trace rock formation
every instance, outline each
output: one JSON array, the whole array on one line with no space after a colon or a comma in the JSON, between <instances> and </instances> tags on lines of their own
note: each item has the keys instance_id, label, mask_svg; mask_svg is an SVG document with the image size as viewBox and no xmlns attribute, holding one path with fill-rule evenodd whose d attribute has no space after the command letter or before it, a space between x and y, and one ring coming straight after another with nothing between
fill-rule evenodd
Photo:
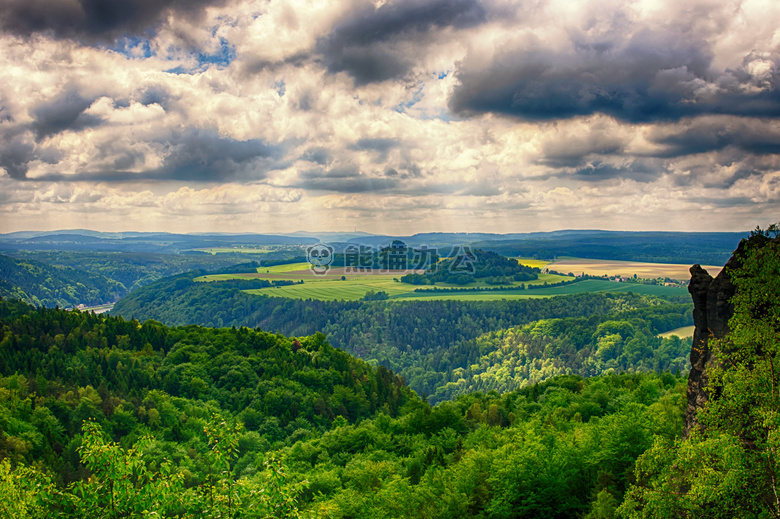
<instances>
[{"instance_id":1,"label":"rock formation","mask_svg":"<svg viewBox=\"0 0 780 519\"><path fill-rule=\"evenodd\" d=\"M721 339L729 333L728 321L733 316L733 306L730 301L735 292L735 287L731 281L729 271L740 268L745 244L744 239L719 274L714 278L698 264L691 267L691 278L688 289L693 299L694 307L693 314L695 329L690 357L691 363L687 392L687 405L684 422L683 437L687 437L697 422L696 417L697 411L704 406L708 398L706 390L707 382L706 367L712 363L711 349L708 344L710 339Z\"/></svg>"}]
</instances>

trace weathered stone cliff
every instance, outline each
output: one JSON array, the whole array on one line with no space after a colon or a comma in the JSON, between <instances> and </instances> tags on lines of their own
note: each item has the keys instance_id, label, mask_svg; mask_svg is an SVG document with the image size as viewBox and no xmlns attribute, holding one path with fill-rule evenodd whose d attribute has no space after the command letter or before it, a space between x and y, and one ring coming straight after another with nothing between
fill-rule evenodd
<instances>
[{"instance_id":1,"label":"weathered stone cliff","mask_svg":"<svg viewBox=\"0 0 780 519\"><path fill-rule=\"evenodd\" d=\"M693 314L695 329L690 357L691 363L687 392L687 406L685 414L683 437L687 437L696 423L696 413L707 401L708 395L705 389L707 385L707 367L713 362L710 348L708 343L710 339L721 339L729 333L728 323L733 314L733 306L730 301L735 292L735 287L731 281L729 271L738 268L741 264L745 242L743 241L718 275L714 278L698 264L690 268L691 278L688 289L693 299L694 307Z\"/></svg>"}]
</instances>

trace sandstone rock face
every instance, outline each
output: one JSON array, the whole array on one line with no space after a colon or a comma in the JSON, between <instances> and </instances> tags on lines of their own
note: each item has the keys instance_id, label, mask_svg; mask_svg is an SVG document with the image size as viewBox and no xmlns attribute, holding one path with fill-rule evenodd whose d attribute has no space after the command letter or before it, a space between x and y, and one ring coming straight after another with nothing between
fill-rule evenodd
<instances>
[{"instance_id":1,"label":"sandstone rock face","mask_svg":"<svg viewBox=\"0 0 780 519\"><path fill-rule=\"evenodd\" d=\"M728 321L733 316L733 306L730 301L735 292L735 287L731 281L729 271L740 267L744 241L739 247L715 279L698 264L690 268L691 278L688 289L693 299L694 307L693 314L695 329L690 357L691 363L687 392L687 406L685 414L683 437L687 437L696 423L696 414L704 405L708 398L706 369L713 361L708 343L711 338L720 339L729 333Z\"/></svg>"}]
</instances>

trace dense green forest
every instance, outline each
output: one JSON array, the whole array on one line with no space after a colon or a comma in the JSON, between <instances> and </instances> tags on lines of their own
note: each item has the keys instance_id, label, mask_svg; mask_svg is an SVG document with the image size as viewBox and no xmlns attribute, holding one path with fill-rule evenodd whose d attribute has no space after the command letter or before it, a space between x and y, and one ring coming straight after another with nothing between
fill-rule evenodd
<instances>
[{"instance_id":1,"label":"dense green forest","mask_svg":"<svg viewBox=\"0 0 780 519\"><path fill-rule=\"evenodd\" d=\"M345 518L414 517L552 518L671 517L775 517L777 509L779 382L775 367L780 361L780 242L761 235L746 246L744 265L730 274L737 288L730 334L710 344L719 361L708 368L710 398L689 437L681 438L686 379L670 372L606 373L595 376L561 375L501 393L495 390L470 392L432 406L407 388L401 378L330 346L322 334L293 338L248 328L169 327L159 323L32 307L19 302L0 300L0 459L0 515L11 517L322 517ZM495 335L519 352L520 336L548 338L539 344L547 351L568 342L592 348L618 372L623 355L642 351L628 344L686 314L687 307L626 299L599 302L583 298L581 305L605 305L608 310L580 316L536 318ZM573 303L562 298L531 309L540 312Z\"/></svg>"},{"instance_id":2,"label":"dense green forest","mask_svg":"<svg viewBox=\"0 0 780 519\"><path fill-rule=\"evenodd\" d=\"M0 255L0 295L7 297L16 297L35 305L68 307L84 304L88 306L114 302L134 289L159 279L193 269L223 269L238 262L234 255L182 255L124 252L54 251L8 251L10 257Z\"/></svg>"},{"instance_id":3,"label":"dense green forest","mask_svg":"<svg viewBox=\"0 0 780 519\"><path fill-rule=\"evenodd\" d=\"M0 255L0 296L18 298L35 305L54 307L59 305L65 307L78 304L95 305L114 301L127 292L121 283L102 275L68 267L58 267L32 260L20 260Z\"/></svg>"},{"instance_id":4,"label":"dense green forest","mask_svg":"<svg viewBox=\"0 0 780 519\"><path fill-rule=\"evenodd\" d=\"M385 366L404 377L411 387L420 394L430 395L434 401L477 390L511 390L555 375L571 373L592 376L612 370L643 371L654 369L685 370L690 342L655 337L657 333L692 324L691 303L673 304L666 300L632 294L582 294L550 298L483 302L455 301L307 301L253 296L237 290L228 282L195 283L191 280L200 273L194 272L160 280L132 293L118 302L112 313L127 318L154 319L169 325L198 324L209 326L248 326L289 335L306 335L321 331L332 345L375 364Z\"/></svg>"},{"instance_id":5,"label":"dense green forest","mask_svg":"<svg viewBox=\"0 0 780 519\"><path fill-rule=\"evenodd\" d=\"M31 307L19 302L0 301L0 456L0 487L17 497L0 506L13 517L50 517L53 512L66 517L120 517L154 510L166 517L294 517L309 513L319 517L466 517L570 516L617 504L629 485L634 459L651 445L654 433L673 439L681 427L684 381L670 374L610 375L588 379L569 375L504 394L476 392L433 407L408 390L397 376L382 367L375 368L328 345L321 334L293 339L246 328L167 327L158 323Z\"/></svg>"}]
</instances>

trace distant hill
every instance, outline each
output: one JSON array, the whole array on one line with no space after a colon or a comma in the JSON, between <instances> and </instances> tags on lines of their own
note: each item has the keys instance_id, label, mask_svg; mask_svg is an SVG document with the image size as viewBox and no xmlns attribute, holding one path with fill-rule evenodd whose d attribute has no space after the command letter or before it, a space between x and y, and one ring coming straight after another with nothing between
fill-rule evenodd
<instances>
[{"instance_id":1,"label":"distant hill","mask_svg":"<svg viewBox=\"0 0 780 519\"><path fill-rule=\"evenodd\" d=\"M35 233L31 232L20 232L0 235L0 249L13 250L56 250L150 252L174 253L191 249L242 246L273 245L308 245L320 242L316 238L301 236L285 236L261 234L187 234L131 232L111 233L83 230L58 230L56 231Z\"/></svg>"},{"instance_id":2,"label":"distant hill","mask_svg":"<svg viewBox=\"0 0 780 519\"><path fill-rule=\"evenodd\" d=\"M328 243L338 251L348 244L366 245L375 248L386 246L396 240L401 240L408 246L438 248L442 256L448 255L454 246L465 245L491 251L507 256L521 256L551 259L555 257L568 256L598 259L675 263L723 264L731 255L734 245L749 232L642 232L587 230L563 230L543 232L497 234L493 233L422 233L406 236L378 235L359 232L325 232L321 233L298 231L289 235L212 233L188 234L145 232L103 232L84 230L58 230L45 232L30 231L0 234L0 250L39 250L150 252L175 254L194 249L268 246L303 247L321 242Z\"/></svg>"},{"instance_id":3,"label":"distant hill","mask_svg":"<svg viewBox=\"0 0 780 519\"><path fill-rule=\"evenodd\" d=\"M514 235L509 239L486 240L471 245L508 256L537 257L547 259L564 256L598 259L648 262L659 263L679 263L719 265L724 264L732 254L735 244L750 233L691 233L669 232L623 232L601 231L558 231L550 233L537 233L530 235Z\"/></svg>"},{"instance_id":4,"label":"distant hill","mask_svg":"<svg viewBox=\"0 0 780 519\"><path fill-rule=\"evenodd\" d=\"M97 277L104 277L121 283L124 287L120 297L132 290L164 277L195 269L215 270L224 268L239 262L234 258L224 255L214 255L203 253L198 255L133 252L91 251L72 251L45 250L41 251L9 251L7 255L19 260L44 263L51 266L76 269Z\"/></svg>"}]
</instances>

